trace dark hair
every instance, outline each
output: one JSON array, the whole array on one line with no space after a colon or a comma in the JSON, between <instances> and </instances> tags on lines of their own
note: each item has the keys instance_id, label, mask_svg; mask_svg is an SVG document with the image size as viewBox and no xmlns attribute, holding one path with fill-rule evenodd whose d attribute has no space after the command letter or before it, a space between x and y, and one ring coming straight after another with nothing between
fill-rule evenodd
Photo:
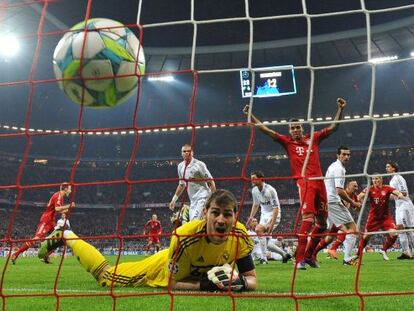
<instances>
[{"instance_id":1,"label":"dark hair","mask_svg":"<svg viewBox=\"0 0 414 311\"><path fill-rule=\"evenodd\" d=\"M342 145L338 147L337 151L337 155L340 155L341 154L341 150L350 150L350 148L348 146Z\"/></svg>"},{"instance_id":2,"label":"dark hair","mask_svg":"<svg viewBox=\"0 0 414 311\"><path fill-rule=\"evenodd\" d=\"M290 123L295 123L300 122L299 119L295 118L291 118L287 121Z\"/></svg>"},{"instance_id":3,"label":"dark hair","mask_svg":"<svg viewBox=\"0 0 414 311\"><path fill-rule=\"evenodd\" d=\"M209 209L212 202L215 202L218 206L222 207L223 206L232 205L235 213L237 210L237 201L235 197L230 191L223 189L218 189L210 195L205 204L205 209L207 210Z\"/></svg>"},{"instance_id":4,"label":"dark hair","mask_svg":"<svg viewBox=\"0 0 414 311\"><path fill-rule=\"evenodd\" d=\"M254 175L259 178L263 178L265 177L263 172L258 170L257 171L253 171L251 174L251 176Z\"/></svg>"},{"instance_id":5,"label":"dark hair","mask_svg":"<svg viewBox=\"0 0 414 311\"><path fill-rule=\"evenodd\" d=\"M357 180L353 178L351 178L347 180L346 184L350 184L352 182L357 182Z\"/></svg>"},{"instance_id":6,"label":"dark hair","mask_svg":"<svg viewBox=\"0 0 414 311\"><path fill-rule=\"evenodd\" d=\"M395 170L395 172L399 172L399 167L398 163L391 161L389 161L385 164L388 164L394 168Z\"/></svg>"}]
</instances>

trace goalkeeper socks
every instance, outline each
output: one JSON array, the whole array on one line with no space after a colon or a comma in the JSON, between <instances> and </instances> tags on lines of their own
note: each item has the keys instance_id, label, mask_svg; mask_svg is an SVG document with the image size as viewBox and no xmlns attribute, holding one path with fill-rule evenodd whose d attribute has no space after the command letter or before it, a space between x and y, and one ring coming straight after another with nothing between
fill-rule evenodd
<instances>
[{"instance_id":1,"label":"goalkeeper socks","mask_svg":"<svg viewBox=\"0 0 414 311\"><path fill-rule=\"evenodd\" d=\"M64 230L64 237L66 240L66 244L70 247L80 263L80 264L98 280L101 273L108 269L109 265L104 256L94 247L90 244L78 238L78 236L69 230Z\"/></svg>"}]
</instances>

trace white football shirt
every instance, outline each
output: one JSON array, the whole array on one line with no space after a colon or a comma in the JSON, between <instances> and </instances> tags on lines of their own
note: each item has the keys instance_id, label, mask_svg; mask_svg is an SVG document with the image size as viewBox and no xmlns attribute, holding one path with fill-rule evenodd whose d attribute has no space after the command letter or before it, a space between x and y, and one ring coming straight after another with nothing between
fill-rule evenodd
<instances>
[{"instance_id":1,"label":"white football shirt","mask_svg":"<svg viewBox=\"0 0 414 311\"><path fill-rule=\"evenodd\" d=\"M406 197L402 199L398 199L397 197L394 197L395 199L396 208L411 207L413 207L413 204L409 197L409 194L407 185L406 180L400 175L398 174L393 176L390 182L390 186L398 190L398 191L406 193Z\"/></svg>"},{"instance_id":2,"label":"white football shirt","mask_svg":"<svg viewBox=\"0 0 414 311\"><path fill-rule=\"evenodd\" d=\"M209 196L210 192L207 181L198 181L196 180L213 178L211 174L207 168L205 163L197 159L193 158L187 166L186 165L185 160L178 164L178 175L180 179L179 183L187 187L187 190L190 201L192 201Z\"/></svg>"},{"instance_id":3,"label":"white football shirt","mask_svg":"<svg viewBox=\"0 0 414 311\"><path fill-rule=\"evenodd\" d=\"M271 185L264 183L262 191L259 190L257 186L255 186L252 190L253 203L255 204L259 204L261 208L261 215L269 215L269 216L273 214L273 209L279 209L278 218L280 218L280 205L277 193L276 191Z\"/></svg>"},{"instance_id":4,"label":"white football shirt","mask_svg":"<svg viewBox=\"0 0 414 311\"><path fill-rule=\"evenodd\" d=\"M337 193L336 188L340 188L344 189L345 183L345 176L346 172L345 168L342 163L338 160L334 161L327 169L325 177L331 177L324 180L326 188L327 194L328 203L340 203L341 201L340 197Z\"/></svg>"}]
</instances>

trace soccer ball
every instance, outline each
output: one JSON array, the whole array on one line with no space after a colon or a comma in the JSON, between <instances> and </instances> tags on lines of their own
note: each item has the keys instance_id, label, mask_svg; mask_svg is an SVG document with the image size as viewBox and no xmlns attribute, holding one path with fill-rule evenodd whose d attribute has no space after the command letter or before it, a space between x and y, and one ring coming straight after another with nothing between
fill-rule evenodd
<instances>
[{"instance_id":1,"label":"soccer ball","mask_svg":"<svg viewBox=\"0 0 414 311\"><path fill-rule=\"evenodd\" d=\"M72 27L70 32L66 33L61 39L55 49L53 57L53 64L55 76L58 80L59 86L73 102L89 107L100 108L113 107L125 101L133 94L137 87L138 79L137 75L143 75L145 71L145 58L143 49L139 41L132 31L119 22L113 20L101 18L87 20L86 28L84 32L85 22L81 22Z\"/></svg>"}]
</instances>

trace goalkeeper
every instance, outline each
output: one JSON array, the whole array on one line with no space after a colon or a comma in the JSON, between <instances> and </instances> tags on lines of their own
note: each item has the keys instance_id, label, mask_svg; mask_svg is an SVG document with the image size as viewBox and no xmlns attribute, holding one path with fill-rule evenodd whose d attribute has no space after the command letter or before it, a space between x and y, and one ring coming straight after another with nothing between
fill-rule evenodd
<instances>
[{"instance_id":1,"label":"goalkeeper","mask_svg":"<svg viewBox=\"0 0 414 311\"><path fill-rule=\"evenodd\" d=\"M194 220L180 227L173 233L169 248L140 261L135 262L121 263L115 266L110 266L104 257L95 247L80 239L71 230L65 230L63 236L68 247L70 247L82 266L93 275L101 286L136 286L167 287L178 290L227 291L255 290L257 285L255 267L250 254L253 248L253 243L248 235L244 226L236 221L237 200L228 190L216 190L207 200L205 206L205 218L201 220ZM54 246L56 239L46 243L41 247L48 247L43 252L51 251Z\"/></svg>"}]
</instances>

